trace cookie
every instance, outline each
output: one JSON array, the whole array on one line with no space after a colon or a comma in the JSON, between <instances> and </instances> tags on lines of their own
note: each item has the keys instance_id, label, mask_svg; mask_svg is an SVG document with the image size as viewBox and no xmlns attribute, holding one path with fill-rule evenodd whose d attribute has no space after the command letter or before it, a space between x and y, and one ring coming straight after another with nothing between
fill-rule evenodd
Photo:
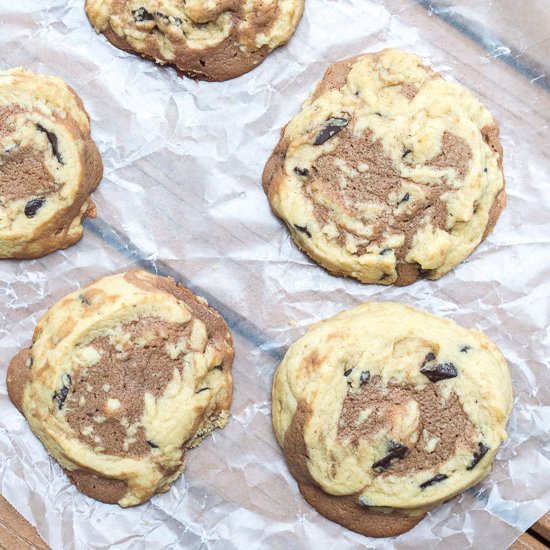
<instances>
[{"instance_id":1,"label":"cookie","mask_svg":"<svg viewBox=\"0 0 550 550\"><path fill-rule=\"evenodd\" d=\"M378 53L359 56L332 65L296 117L283 129L281 138L264 170L263 184L274 212L286 223L296 244L314 260L336 275L352 277L364 283L408 285L420 278L437 279L464 260L491 231L505 204L504 179L498 125L489 111L466 89L441 77L423 64L418 57L399 50L385 50Z\"/></svg>"},{"instance_id":2,"label":"cookie","mask_svg":"<svg viewBox=\"0 0 550 550\"><path fill-rule=\"evenodd\" d=\"M179 74L200 80L223 81L237 77L251 70L262 62L271 51L287 42L295 30L303 11L304 0L210 0L189 0L185 2L174 0L86 0L86 13L96 32L101 33L116 47L152 60L162 65L167 64L175 67Z\"/></svg>"},{"instance_id":3,"label":"cookie","mask_svg":"<svg viewBox=\"0 0 550 550\"><path fill-rule=\"evenodd\" d=\"M272 414L275 434L284 452L289 469L297 481L302 495L322 515L365 536L384 537L397 535L414 527L429 510L479 482L490 472L492 462L502 441L506 439L506 424L512 409L512 387L507 363L498 348L481 332L464 328L453 322L395 303L372 302L343 312L310 328L307 333L290 347L274 375Z\"/></svg>"},{"instance_id":4,"label":"cookie","mask_svg":"<svg viewBox=\"0 0 550 550\"><path fill-rule=\"evenodd\" d=\"M103 167L99 153L90 136L89 117L79 97L64 81L52 76L35 74L21 68L0 71L0 258L36 258L57 250L66 248L80 240L83 232L82 223L84 216L95 217L95 206L89 196L102 179Z\"/></svg>"},{"instance_id":5,"label":"cookie","mask_svg":"<svg viewBox=\"0 0 550 550\"><path fill-rule=\"evenodd\" d=\"M34 333L32 345L15 356L8 369L7 386L10 399L27 419L33 431L80 491L98 500L126 507L142 503L155 494L167 491L183 470L186 451L195 446L213 430L226 425L232 394L231 368L233 356L232 339L226 323L206 302L172 280L138 270L103 278L81 290L71 293L51 308L39 322Z\"/></svg>"}]
</instances>

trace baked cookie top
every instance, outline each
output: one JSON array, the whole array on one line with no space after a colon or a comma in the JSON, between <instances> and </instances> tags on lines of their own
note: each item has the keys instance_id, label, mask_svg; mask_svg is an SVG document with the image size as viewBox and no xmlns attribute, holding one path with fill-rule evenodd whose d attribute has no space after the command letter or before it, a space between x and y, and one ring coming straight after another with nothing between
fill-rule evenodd
<instances>
[{"instance_id":1,"label":"baked cookie top","mask_svg":"<svg viewBox=\"0 0 550 550\"><path fill-rule=\"evenodd\" d=\"M184 2L177 0L86 0L86 12L96 31L103 33L110 42L122 49L153 60L160 64L173 65L180 74L200 80L223 81L239 76L249 71L262 62L269 52L288 41L293 33L302 15L304 0L188 0Z\"/></svg>"},{"instance_id":2,"label":"baked cookie top","mask_svg":"<svg viewBox=\"0 0 550 550\"><path fill-rule=\"evenodd\" d=\"M506 361L497 347L481 332L464 328L453 322L395 303L372 302L349 310L311 327L305 335L290 347L275 374L273 385L273 425L279 443L283 448L289 467L306 499L325 516L367 536L391 536L409 529L422 518L423 513L478 482L488 474L500 444L506 437L506 424L512 408L511 378Z\"/></svg>"},{"instance_id":3,"label":"baked cookie top","mask_svg":"<svg viewBox=\"0 0 550 550\"><path fill-rule=\"evenodd\" d=\"M299 113L283 130L281 139L265 167L263 178L264 188L275 213L285 221L295 242L316 261L334 274L353 277L364 283L407 285L422 277L437 279L465 259L492 229L505 203L502 154L497 123L489 111L466 89L441 77L423 64L417 56L398 50L385 50L345 60L331 66Z\"/></svg>"},{"instance_id":4,"label":"baked cookie top","mask_svg":"<svg viewBox=\"0 0 550 550\"><path fill-rule=\"evenodd\" d=\"M20 68L0 71L0 258L34 258L71 245L80 239L83 231L81 223L84 215L95 216L95 207L89 196L101 180L103 168L100 156L90 136L89 118L79 97L64 81L52 76L35 74Z\"/></svg>"},{"instance_id":5,"label":"baked cookie top","mask_svg":"<svg viewBox=\"0 0 550 550\"><path fill-rule=\"evenodd\" d=\"M169 279L136 270L103 278L83 289L70 294L48 310L36 327L31 348L22 351L13 359L8 372L8 391L13 402L25 416L34 432L80 490L97 499L125 506L136 505L148 499L155 493L166 491L183 470L185 450L197 444L216 427L223 427L227 421L232 392L231 368L233 355L231 335L223 319L202 300Z\"/></svg>"}]
</instances>

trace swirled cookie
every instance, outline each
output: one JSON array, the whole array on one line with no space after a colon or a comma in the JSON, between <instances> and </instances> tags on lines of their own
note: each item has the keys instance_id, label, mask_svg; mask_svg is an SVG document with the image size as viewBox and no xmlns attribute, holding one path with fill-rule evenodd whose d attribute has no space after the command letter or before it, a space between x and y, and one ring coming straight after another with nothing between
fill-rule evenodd
<instances>
[{"instance_id":1,"label":"swirled cookie","mask_svg":"<svg viewBox=\"0 0 550 550\"><path fill-rule=\"evenodd\" d=\"M95 216L95 207L89 196L101 180L103 168L98 151L90 136L89 118L79 97L65 82L52 76L35 74L20 68L0 71L0 258L35 258L72 245L82 237L83 229L81 224L84 216Z\"/></svg>"},{"instance_id":2,"label":"swirled cookie","mask_svg":"<svg viewBox=\"0 0 550 550\"><path fill-rule=\"evenodd\" d=\"M324 516L366 536L393 536L410 529L422 519L427 511L478 482L488 474L500 444L506 437L505 427L512 408L512 387L507 363L497 347L482 333L396 303L376 303L372 302L343 312L310 328L306 334L289 348L274 377L272 413L275 433L304 498Z\"/></svg>"},{"instance_id":3,"label":"swirled cookie","mask_svg":"<svg viewBox=\"0 0 550 550\"><path fill-rule=\"evenodd\" d=\"M199 298L170 279L137 270L103 278L83 289L72 293L53 306L39 322L34 334L32 346L16 355L9 366L7 384L10 398L27 419L32 429L79 490L96 499L125 507L140 504L156 493L165 492L183 470L186 450L196 445L214 429L226 425L232 394L231 368L233 356L232 341L228 328L222 317Z\"/></svg>"},{"instance_id":4,"label":"swirled cookie","mask_svg":"<svg viewBox=\"0 0 550 550\"><path fill-rule=\"evenodd\" d=\"M295 242L312 258L334 274L352 277L366 283L407 285L421 277L437 279L464 260L492 229L505 203L502 151L497 123L489 112L469 91L431 71L416 56L397 50L385 50L378 53L359 56L332 65L300 112L283 130L281 139L265 167L263 178L264 188L275 213L285 221Z\"/></svg>"},{"instance_id":5,"label":"swirled cookie","mask_svg":"<svg viewBox=\"0 0 550 550\"><path fill-rule=\"evenodd\" d=\"M174 0L86 0L86 13L96 31L103 33L110 42L121 49L161 63L174 66L180 74L199 80L222 81L237 77L249 71L262 62L271 51L287 42L293 33L302 15L304 0L209 0L189 0L185 2Z\"/></svg>"}]
</instances>

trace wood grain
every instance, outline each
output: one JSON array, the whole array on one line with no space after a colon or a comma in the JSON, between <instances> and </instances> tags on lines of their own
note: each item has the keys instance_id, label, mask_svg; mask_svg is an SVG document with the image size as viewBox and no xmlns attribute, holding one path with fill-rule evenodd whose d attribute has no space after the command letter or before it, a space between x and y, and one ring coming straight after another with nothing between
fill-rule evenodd
<instances>
[{"instance_id":1,"label":"wood grain","mask_svg":"<svg viewBox=\"0 0 550 550\"><path fill-rule=\"evenodd\" d=\"M539 541L527 533L523 533L509 548L509 550L547 550L548 546Z\"/></svg>"},{"instance_id":2,"label":"wood grain","mask_svg":"<svg viewBox=\"0 0 550 550\"><path fill-rule=\"evenodd\" d=\"M0 496L0 550L49 550L48 545L41 539L36 531L4 498ZM550 512L533 525L531 530L535 532L547 542L546 545L536 539L528 533L523 534L510 546L510 550L547 550L550 546Z\"/></svg>"},{"instance_id":3,"label":"wood grain","mask_svg":"<svg viewBox=\"0 0 550 550\"><path fill-rule=\"evenodd\" d=\"M4 550L49 550L48 546L39 536L35 528L29 524L4 498L0 496L0 549Z\"/></svg>"},{"instance_id":4,"label":"wood grain","mask_svg":"<svg viewBox=\"0 0 550 550\"><path fill-rule=\"evenodd\" d=\"M516 0L498 0L498 10L494 3L475 0L460 0L460 8L456 9L457 0L439 0L435 2L430 2L443 17L455 17L471 30L480 34L484 31L484 27L489 23L495 49L502 45L513 54L517 56L519 61L549 76L546 70L550 53L550 40L548 36L548 30L550 26L550 11L548 7L548 3L543 0L532 0L528 3L521 3Z\"/></svg>"},{"instance_id":5,"label":"wood grain","mask_svg":"<svg viewBox=\"0 0 550 550\"><path fill-rule=\"evenodd\" d=\"M550 512L544 516L537 522L532 526L531 530L548 542L549 547L550 545Z\"/></svg>"},{"instance_id":6,"label":"wood grain","mask_svg":"<svg viewBox=\"0 0 550 550\"><path fill-rule=\"evenodd\" d=\"M431 16L424 6L410 0L387 0L384 5L403 21L421 30L421 36L438 46L442 59L448 60L455 78L472 89L487 104L503 124L504 129L512 129L515 135L532 136L531 127L542 129L529 145L542 151L547 150L550 122L550 94L541 89L535 107L526 109L525 99L535 92L530 80L502 61L484 65L463 63L464 59L478 59L488 55L484 48L441 19ZM521 10L523 3L512 0L500 0L500 11L495 5L474 0L461 0L463 18L473 30L480 24L489 24L497 42L505 43L525 57L527 64L542 68L547 67L550 56L550 42L547 38L550 21L550 11L542 8L542 2L533 2L531 10ZM123 175L130 181L153 183L158 205L158 217L164 221L163 228L173 228L153 237L158 242L176 240L185 229L179 219L187 219L187 225L202 227L204 193L200 189L181 185L168 166L157 163L152 154L125 168ZM253 225L246 219L235 219L229 227L210 217L207 233L197 235L205 247L205 256L223 256L225 252L244 242L258 250L266 240L275 239L275 234L255 234ZM45 549L49 548L34 529L4 498L0 497L0 549L12 550ZM510 546L511 550L545 550L550 547L550 512ZM243 281L254 281L255 292L259 295L266 291L262 284L262 273L253 265L235 266L236 273L242 274ZM109 221L118 232L124 235L126 225L115 210L111 211L106 200L100 210L101 218ZM168 262L192 281L196 279L200 268L181 262ZM39 261L44 264L43 271L54 271L60 256L51 255ZM161 207L176 202L179 207L177 217L169 218L170 209ZM247 391L253 392L254 383L241 389L243 401L248 401ZM248 311L244 302L236 310L246 319ZM456 2L452 0L431 3L452 7ZM257 303L259 299L246 290L250 303ZM231 304L231 297L220 294L218 299ZM88 233L86 245L99 238ZM64 295L65 290L61 288L54 290L55 297ZM486 17L480 11L491 9L492 18ZM180 258L186 258L185 247L182 243ZM525 36L531 37L528 44L521 43ZM121 186L120 201L126 191ZM279 487L280 492L286 491L286 487ZM100 108L99 98L95 107ZM497 98L494 90L500 91ZM546 545L538 539L547 541Z\"/></svg>"}]
</instances>

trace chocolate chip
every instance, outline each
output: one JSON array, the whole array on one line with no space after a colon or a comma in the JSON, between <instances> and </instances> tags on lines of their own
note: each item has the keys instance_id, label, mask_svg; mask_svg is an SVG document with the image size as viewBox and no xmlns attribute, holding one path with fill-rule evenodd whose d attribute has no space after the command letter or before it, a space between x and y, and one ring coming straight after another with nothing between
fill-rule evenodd
<instances>
[{"instance_id":1,"label":"chocolate chip","mask_svg":"<svg viewBox=\"0 0 550 550\"><path fill-rule=\"evenodd\" d=\"M386 470L390 467L392 460L396 459L400 459L404 458L408 451L408 447L400 443L394 441L390 441L388 447L388 453L380 460L374 463L372 467L374 469L378 472L382 472Z\"/></svg>"},{"instance_id":2,"label":"chocolate chip","mask_svg":"<svg viewBox=\"0 0 550 550\"><path fill-rule=\"evenodd\" d=\"M182 22L183 21L179 18L174 16L169 16L161 12L156 12L154 13L154 17L155 17L162 20L164 24L168 25L169 24L173 21L175 23L181 26Z\"/></svg>"},{"instance_id":3,"label":"chocolate chip","mask_svg":"<svg viewBox=\"0 0 550 550\"><path fill-rule=\"evenodd\" d=\"M302 226L295 224L294 223L294 227L299 231L306 234L310 239L312 236L312 235L308 229L307 226Z\"/></svg>"},{"instance_id":4,"label":"chocolate chip","mask_svg":"<svg viewBox=\"0 0 550 550\"><path fill-rule=\"evenodd\" d=\"M65 400L68 394L69 390L70 389L66 387L62 387L60 391L55 393L53 397L57 402L59 410L61 410L63 406Z\"/></svg>"},{"instance_id":5,"label":"chocolate chip","mask_svg":"<svg viewBox=\"0 0 550 550\"><path fill-rule=\"evenodd\" d=\"M210 387L203 387L205 388L201 388L196 392L197 394L211 389Z\"/></svg>"},{"instance_id":6,"label":"chocolate chip","mask_svg":"<svg viewBox=\"0 0 550 550\"><path fill-rule=\"evenodd\" d=\"M407 192L405 194L398 203L399 204L403 203L404 202L408 202L410 198L410 194Z\"/></svg>"},{"instance_id":7,"label":"chocolate chip","mask_svg":"<svg viewBox=\"0 0 550 550\"><path fill-rule=\"evenodd\" d=\"M349 124L349 119L333 117L328 119L325 123L324 127L317 135L314 141L314 145L321 145L340 132Z\"/></svg>"},{"instance_id":8,"label":"chocolate chip","mask_svg":"<svg viewBox=\"0 0 550 550\"><path fill-rule=\"evenodd\" d=\"M362 385L368 382L370 378L370 371L362 371L360 375L360 384Z\"/></svg>"},{"instance_id":9,"label":"chocolate chip","mask_svg":"<svg viewBox=\"0 0 550 550\"><path fill-rule=\"evenodd\" d=\"M485 445L481 442L479 442L478 445L479 451L473 453L473 457L470 463L467 468L468 471L472 470L481 460L489 450L490 448Z\"/></svg>"},{"instance_id":10,"label":"chocolate chip","mask_svg":"<svg viewBox=\"0 0 550 550\"><path fill-rule=\"evenodd\" d=\"M413 151L410 149L406 149L408 150L405 150L402 156L402 158L404 158Z\"/></svg>"},{"instance_id":11,"label":"chocolate chip","mask_svg":"<svg viewBox=\"0 0 550 550\"><path fill-rule=\"evenodd\" d=\"M72 381L70 374L63 375L63 386L59 392L55 392L52 399L56 400L58 405L59 410L61 410L63 406L69 392L69 386L71 385Z\"/></svg>"},{"instance_id":12,"label":"chocolate chip","mask_svg":"<svg viewBox=\"0 0 550 550\"><path fill-rule=\"evenodd\" d=\"M158 448L160 447L153 442L149 440L147 440L147 443L153 448Z\"/></svg>"},{"instance_id":13,"label":"chocolate chip","mask_svg":"<svg viewBox=\"0 0 550 550\"><path fill-rule=\"evenodd\" d=\"M360 496L358 502L359 506L364 507L370 507L370 505L364 496Z\"/></svg>"},{"instance_id":14,"label":"chocolate chip","mask_svg":"<svg viewBox=\"0 0 550 550\"><path fill-rule=\"evenodd\" d=\"M89 306L92 303L82 294L81 293L78 297L81 303Z\"/></svg>"},{"instance_id":15,"label":"chocolate chip","mask_svg":"<svg viewBox=\"0 0 550 550\"><path fill-rule=\"evenodd\" d=\"M43 197L38 197L40 198L32 199L26 203L24 211L25 215L29 218L31 218L35 216L37 212L45 202L46 199Z\"/></svg>"},{"instance_id":16,"label":"chocolate chip","mask_svg":"<svg viewBox=\"0 0 550 550\"><path fill-rule=\"evenodd\" d=\"M160 19L164 21L165 24L168 24L170 21L170 17L161 12L158 11L154 13L154 15L155 17Z\"/></svg>"},{"instance_id":17,"label":"chocolate chip","mask_svg":"<svg viewBox=\"0 0 550 550\"><path fill-rule=\"evenodd\" d=\"M223 365L221 364L219 365L217 365L213 368L220 371L223 371Z\"/></svg>"},{"instance_id":18,"label":"chocolate chip","mask_svg":"<svg viewBox=\"0 0 550 550\"><path fill-rule=\"evenodd\" d=\"M435 360L436 357L434 353L433 352L429 352L425 357L424 362L422 366L423 366L427 363L432 361Z\"/></svg>"},{"instance_id":19,"label":"chocolate chip","mask_svg":"<svg viewBox=\"0 0 550 550\"><path fill-rule=\"evenodd\" d=\"M437 474L437 475L424 482L420 484L420 488L423 489L445 480L448 479L448 476L444 474Z\"/></svg>"},{"instance_id":20,"label":"chocolate chip","mask_svg":"<svg viewBox=\"0 0 550 550\"><path fill-rule=\"evenodd\" d=\"M420 268L418 272L419 276L422 278L426 278L430 276L432 272L432 270L427 269L429 270L422 269Z\"/></svg>"},{"instance_id":21,"label":"chocolate chip","mask_svg":"<svg viewBox=\"0 0 550 550\"><path fill-rule=\"evenodd\" d=\"M38 122L35 127L40 131L45 133L50 144L52 148L53 155L55 156L59 163L64 164L63 159L59 151L58 146L58 139L55 133L48 130L42 125Z\"/></svg>"},{"instance_id":22,"label":"chocolate chip","mask_svg":"<svg viewBox=\"0 0 550 550\"><path fill-rule=\"evenodd\" d=\"M344 376L346 377L350 375L352 373L353 369L352 367L351 369L349 369L344 372Z\"/></svg>"},{"instance_id":23,"label":"chocolate chip","mask_svg":"<svg viewBox=\"0 0 550 550\"><path fill-rule=\"evenodd\" d=\"M455 366L450 362L446 363L433 365L426 365L421 368L420 371L423 374L432 382L436 382L456 377L458 376L458 372Z\"/></svg>"},{"instance_id":24,"label":"chocolate chip","mask_svg":"<svg viewBox=\"0 0 550 550\"><path fill-rule=\"evenodd\" d=\"M382 117L383 115L379 112L378 112L373 113L377 116Z\"/></svg>"},{"instance_id":25,"label":"chocolate chip","mask_svg":"<svg viewBox=\"0 0 550 550\"><path fill-rule=\"evenodd\" d=\"M170 17L161 12L156 11L154 14L155 17L162 20L164 23L165 24L169 24L170 22Z\"/></svg>"},{"instance_id":26,"label":"chocolate chip","mask_svg":"<svg viewBox=\"0 0 550 550\"><path fill-rule=\"evenodd\" d=\"M488 171L488 169L486 168L484 168L484 172L487 173Z\"/></svg>"},{"instance_id":27,"label":"chocolate chip","mask_svg":"<svg viewBox=\"0 0 550 550\"><path fill-rule=\"evenodd\" d=\"M132 12L135 22L139 23L147 21L151 21L154 20L154 15L147 11L144 7L141 7L137 9L132 11Z\"/></svg>"},{"instance_id":28,"label":"chocolate chip","mask_svg":"<svg viewBox=\"0 0 550 550\"><path fill-rule=\"evenodd\" d=\"M396 450L400 449L404 447L406 448L407 447L397 441L391 440L390 440L388 444L388 449L391 450Z\"/></svg>"},{"instance_id":29,"label":"chocolate chip","mask_svg":"<svg viewBox=\"0 0 550 550\"><path fill-rule=\"evenodd\" d=\"M383 281L384 280L390 276L388 273L383 273L379 279L379 281Z\"/></svg>"},{"instance_id":30,"label":"chocolate chip","mask_svg":"<svg viewBox=\"0 0 550 550\"><path fill-rule=\"evenodd\" d=\"M378 254L383 255L385 255L386 254L392 250L391 248L385 248Z\"/></svg>"},{"instance_id":31,"label":"chocolate chip","mask_svg":"<svg viewBox=\"0 0 550 550\"><path fill-rule=\"evenodd\" d=\"M300 176L305 177L307 177L309 174L309 170L306 168L295 167L294 170L294 172Z\"/></svg>"},{"instance_id":32,"label":"chocolate chip","mask_svg":"<svg viewBox=\"0 0 550 550\"><path fill-rule=\"evenodd\" d=\"M468 352L471 348L471 346L467 345L463 346L460 350L460 352L464 353L468 353Z\"/></svg>"}]
</instances>

